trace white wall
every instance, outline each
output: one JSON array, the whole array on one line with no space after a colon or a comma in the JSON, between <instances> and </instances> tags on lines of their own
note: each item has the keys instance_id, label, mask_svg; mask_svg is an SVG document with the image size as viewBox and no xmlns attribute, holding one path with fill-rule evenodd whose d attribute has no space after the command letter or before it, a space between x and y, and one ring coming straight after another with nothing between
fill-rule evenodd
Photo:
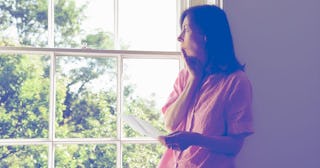
<instances>
[{"instance_id":1,"label":"white wall","mask_svg":"<svg viewBox=\"0 0 320 168\"><path fill-rule=\"evenodd\" d=\"M255 134L248 138L244 147L239 156L238 161L239 168L320 168L320 0L224 0L224 8L228 15L233 34L236 51L241 61L247 64L247 72L253 84L254 92L254 104Z\"/></svg>"}]
</instances>

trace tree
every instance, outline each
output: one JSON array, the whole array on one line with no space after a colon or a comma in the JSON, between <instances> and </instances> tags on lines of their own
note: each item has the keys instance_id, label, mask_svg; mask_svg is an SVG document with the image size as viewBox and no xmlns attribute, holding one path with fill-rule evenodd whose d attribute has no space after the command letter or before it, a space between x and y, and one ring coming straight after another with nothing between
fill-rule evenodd
<instances>
[{"instance_id":1,"label":"tree","mask_svg":"<svg viewBox=\"0 0 320 168\"><path fill-rule=\"evenodd\" d=\"M7 28L15 29L18 36L19 37L18 42L24 45L30 45L32 44L38 46L43 46L47 43L47 39L43 39L42 34L47 34L47 26L48 28L47 21L47 1L43 0L31 0L27 1L19 0L8 0L0 2L0 8L2 12L2 16L0 19L0 27L3 31Z\"/></svg>"},{"instance_id":2,"label":"tree","mask_svg":"<svg viewBox=\"0 0 320 168\"><path fill-rule=\"evenodd\" d=\"M86 10L87 4L85 4L79 7L76 6L76 1L74 0L55 0L55 28L54 26L55 32L55 46L58 47L79 47L81 46L80 41L76 38L81 32L81 23L86 17L84 13L85 8Z\"/></svg>"},{"instance_id":3,"label":"tree","mask_svg":"<svg viewBox=\"0 0 320 168\"><path fill-rule=\"evenodd\" d=\"M46 62L41 61L40 57L29 57L21 55L16 56L8 55L0 57L0 118L1 127L0 132L0 138L6 139L7 138L41 138L48 137L48 102L49 98L48 94L49 84L49 79L44 76L43 67L39 69L39 66L49 66ZM34 163L34 165L41 165L43 166L47 164L43 159L43 157L34 157L39 155L43 156L46 152L43 146L9 146L0 148L0 167L15 166L26 164L27 165ZM27 157L23 161L19 162L14 158L19 158L21 157Z\"/></svg>"},{"instance_id":4,"label":"tree","mask_svg":"<svg viewBox=\"0 0 320 168\"><path fill-rule=\"evenodd\" d=\"M56 105L55 110L56 114L56 136L60 138L85 137L116 137L116 120L117 116L116 101L116 62L115 58L67 57L57 57L56 68L57 79L56 84ZM51 62L48 56L44 56L25 54L12 55L8 54L0 54L0 138L4 139L11 138L48 138L49 92L50 83L49 76ZM0 9L2 13L0 17L0 28L5 30L12 28L16 29L18 37L12 37L1 34L0 45L13 45L18 46L22 45L43 47L47 45L47 39L42 35L47 33L47 0L9 0L0 2ZM115 167L115 145L94 145L57 145L55 152L55 164L59 167L69 166L76 167ZM73 37L78 35L81 30L80 23L86 17L82 14L87 4L77 8L74 0L56 0L55 5L55 40L55 46L80 46L78 40ZM47 145L27 145L25 146L0 146L0 167L47 167ZM163 148L156 145L124 145L125 154L123 161L124 167L132 167L155 166ZM145 112L138 115L161 128L158 121L159 113L155 108L153 100L148 100L135 96L133 86L124 87L126 100L125 113L132 113L139 110ZM113 48L113 34L97 30L97 34L89 34L80 41L86 42L89 47L100 49ZM126 126L125 135L131 136L140 136ZM102 88L91 87L103 80L106 84ZM151 162L147 164L142 162L141 158L146 158ZM135 157L138 150L140 154L140 159ZM123 49L129 47L126 45L120 45ZM155 150L158 154L154 155Z\"/></svg>"},{"instance_id":5,"label":"tree","mask_svg":"<svg viewBox=\"0 0 320 168\"><path fill-rule=\"evenodd\" d=\"M17 40L20 45L31 46L35 46L42 47L47 46L48 42L48 0L7 0L0 2L0 7L2 14L0 18L0 27L3 31L9 28L12 30L16 30ZM73 46L80 45L76 40L71 38L80 31L80 23L86 18L83 15L83 10L85 10L86 5L76 8L74 0L56 0L55 9L56 13L55 18L56 45L60 45L64 44ZM2 38L5 39L11 38L2 34Z\"/></svg>"}]
</instances>

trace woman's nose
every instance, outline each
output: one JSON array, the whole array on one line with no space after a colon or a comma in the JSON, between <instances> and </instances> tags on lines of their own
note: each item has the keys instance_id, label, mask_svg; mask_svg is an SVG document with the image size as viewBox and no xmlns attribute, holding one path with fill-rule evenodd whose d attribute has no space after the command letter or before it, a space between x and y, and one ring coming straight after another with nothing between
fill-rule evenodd
<instances>
[{"instance_id":1,"label":"woman's nose","mask_svg":"<svg viewBox=\"0 0 320 168\"><path fill-rule=\"evenodd\" d=\"M181 33L177 38L178 41L181 42L183 41L183 33Z\"/></svg>"}]
</instances>

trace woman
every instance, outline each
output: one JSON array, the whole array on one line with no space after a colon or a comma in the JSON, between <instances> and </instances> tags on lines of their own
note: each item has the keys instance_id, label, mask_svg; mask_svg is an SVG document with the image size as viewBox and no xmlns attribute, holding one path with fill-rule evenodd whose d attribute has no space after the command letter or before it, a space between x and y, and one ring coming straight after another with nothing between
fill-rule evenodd
<instances>
[{"instance_id":1,"label":"woman","mask_svg":"<svg viewBox=\"0 0 320 168\"><path fill-rule=\"evenodd\" d=\"M178 40L181 44L181 49L186 66L186 68L180 71L179 75L175 82L173 90L167 102L162 109L166 125L173 133L166 136L160 136L159 141L163 144L168 147L159 164L159 168L170 168L174 167L189 168L231 168L235 167L234 161L243 144L245 137L253 133L251 108L252 98L252 90L250 82L244 72L244 66L240 64L235 55L230 30L226 16L223 10L215 6L209 5L191 7L182 13L180 21L181 27L181 33L178 37Z\"/></svg>"}]
</instances>

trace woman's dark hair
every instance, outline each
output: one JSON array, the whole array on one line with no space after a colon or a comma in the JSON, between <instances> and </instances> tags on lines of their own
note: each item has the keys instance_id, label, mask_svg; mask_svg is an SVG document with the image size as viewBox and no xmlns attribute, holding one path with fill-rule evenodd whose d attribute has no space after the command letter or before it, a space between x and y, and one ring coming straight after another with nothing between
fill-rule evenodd
<instances>
[{"instance_id":1,"label":"woman's dark hair","mask_svg":"<svg viewBox=\"0 0 320 168\"><path fill-rule=\"evenodd\" d=\"M182 26L183 21L187 16L191 24L191 28L194 27L202 33L206 38L206 44L205 48L208 59L208 71L211 73L220 73L229 74L241 69L243 72L245 66L240 64L235 55L232 37L227 17L224 11L218 7L213 5L202 5L200 6L195 6L189 8L183 12L180 18L180 25Z\"/></svg>"}]
</instances>

